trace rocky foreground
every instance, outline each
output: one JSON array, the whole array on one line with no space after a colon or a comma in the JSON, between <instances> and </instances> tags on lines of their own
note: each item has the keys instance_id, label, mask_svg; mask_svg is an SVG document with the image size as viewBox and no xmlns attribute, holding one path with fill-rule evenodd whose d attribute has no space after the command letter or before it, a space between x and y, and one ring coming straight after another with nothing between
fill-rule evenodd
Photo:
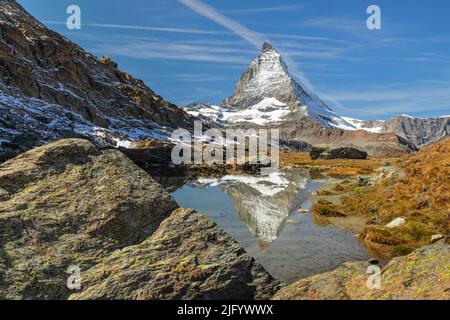
<instances>
[{"instance_id":1,"label":"rocky foreground","mask_svg":"<svg viewBox=\"0 0 450 320\"><path fill-rule=\"evenodd\" d=\"M87 140L69 139L53 143L34 149L0 165L0 299L93 299L97 298L112 299L268 299L278 290L278 283L241 248L234 240L207 218L190 210L180 209L170 195L148 175L117 150L99 150ZM81 268L81 292L69 291L66 285L67 269L71 264Z\"/></svg>"},{"instance_id":2,"label":"rocky foreground","mask_svg":"<svg viewBox=\"0 0 450 320\"><path fill-rule=\"evenodd\" d=\"M29 151L0 165L0 299L269 299L273 297L277 299L450 299L450 255L449 246L445 239L432 246L420 248L408 256L394 259L382 271L382 289L370 290L366 287L368 262L348 263L331 272L303 279L281 290L281 285L248 255L240 245L208 218L191 210L179 208L170 195L148 175L118 150L100 150L87 140L69 139L52 143ZM81 288L71 290L67 288L68 270L72 265L80 269Z\"/></svg>"},{"instance_id":3,"label":"rocky foreground","mask_svg":"<svg viewBox=\"0 0 450 320\"><path fill-rule=\"evenodd\" d=\"M450 299L450 246L443 242L430 246L421 248L406 257L395 258L382 270L380 288L373 288L367 272L370 263L364 262L346 263L333 271L303 279L281 290L274 296L275 300L393 300ZM372 288L367 285L368 279Z\"/></svg>"}]
</instances>

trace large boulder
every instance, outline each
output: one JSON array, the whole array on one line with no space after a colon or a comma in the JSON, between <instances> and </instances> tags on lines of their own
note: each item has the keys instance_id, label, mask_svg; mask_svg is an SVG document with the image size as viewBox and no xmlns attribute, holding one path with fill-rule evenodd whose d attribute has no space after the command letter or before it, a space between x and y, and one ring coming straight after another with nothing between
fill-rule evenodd
<instances>
[{"instance_id":1,"label":"large boulder","mask_svg":"<svg viewBox=\"0 0 450 320\"><path fill-rule=\"evenodd\" d=\"M242 298L267 298L275 293L277 282L248 256L239 245L208 219L190 211L181 210L173 212L179 208L171 196L147 174L118 150L99 150L87 140L68 139L46 145L27 152L0 165L0 299L65 299L75 292L67 289L68 267L80 268L82 291L78 298L176 298L180 297L233 298L239 290ZM200 263L191 274L176 273L177 268L189 267L187 261L189 257ZM99 278L105 285L99 294L94 288ZM191 285L183 294L178 290ZM146 293L138 290L145 286ZM90 272L91 268L102 272Z\"/></svg>"},{"instance_id":2,"label":"large boulder","mask_svg":"<svg viewBox=\"0 0 450 320\"><path fill-rule=\"evenodd\" d=\"M365 151L362 151L358 149L350 147L339 147L335 148L329 147L313 147L310 153L310 157L314 160L321 159L358 159L362 160L367 159L368 155Z\"/></svg>"},{"instance_id":3,"label":"large boulder","mask_svg":"<svg viewBox=\"0 0 450 320\"><path fill-rule=\"evenodd\" d=\"M82 275L83 283L83 292L73 294L70 299L193 299L270 299L278 288L278 284L243 250L241 246L213 222L192 210L179 209L163 222L158 230L149 238L140 244L128 247L115 253Z\"/></svg>"},{"instance_id":4,"label":"large boulder","mask_svg":"<svg viewBox=\"0 0 450 320\"><path fill-rule=\"evenodd\" d=\"M369 289L367 283L369 276L368 272L369 262L346 263L335 270L327 273L317 275L300 280L282 289L274 296L275 300L368 300L404 300L441 299L450 300L450 246L442 242L431 246L420 248L408 256L395 258L387 265L383 269L381 273L381 289Z\"/></svg>"},{"instance_id":5,"label":"large boulder","mask_svg":"<svg viewBox=\"0 0 450 320\"><path fill-rule=\"evenodd\" d=\"M139 242L151 235L165 218L178 207L175 201L149 176L121 153L115 150L98 151L88 140L68 139L34 149L0 165L0 188L8 193L0 203L0 238L1 242L0 269L0 298L50 298L55 299L67 297L69 293L63 280L67 278L66 271L69 265L75 264L84 269L91 267L113 251Z\"/></svg>"}]
</instances>

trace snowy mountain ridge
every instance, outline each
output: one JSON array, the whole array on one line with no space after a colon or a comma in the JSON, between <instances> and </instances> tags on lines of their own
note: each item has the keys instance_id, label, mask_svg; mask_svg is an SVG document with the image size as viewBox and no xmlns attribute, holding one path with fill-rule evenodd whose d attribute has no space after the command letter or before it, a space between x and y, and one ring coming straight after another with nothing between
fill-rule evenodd
<instances>
[{"instance_id":1,"label":"snowy mountain ridge","mask_svg":"<svg viewBox=\"0 0 450 320\"><path fill-rule=\"evenodd\" d=\"M356 131L361 130L371 134L394 133L419 147L436 141L448 135L450 131L449 117L442 117L426 119L421 119L404 115L384 121L380 120L362 120L349 117L342 117L336 114L324 101L297 82L290 74L287 66L279 52L270 43L265 42L259 55L241 76L231 96L225 100L218 106L205 103L188 106L184 108L188 113L210 124L220 127L262 127L267 126L278 127L284 131L286 137L297 136L312 142L316 141L314 135L334 136L337 141L342 134L320 132L319 128L327 130L338 129L348 131ZM302 133L302 127L306 122L310 122L306 133ZM372 141L375 137L367 137ZM312 130L315 124L318 128Z\"/></svg>"},{"instance_id":2,"label":"snowy mountain ridge","mask_svg":"<svg viewBox=\"0 0 450 320\"><path fill-rule=\"evenodd\" d=\"M257 125L264 125L282 122L286 120L307 118L311 118L326 128L337 127L353 127L353 125L337 115L318 97L300 85L289 72L287 66L279 52L269 43L264 42L260 55L251 63L238 82L232 95L221 104L222 112L229 115L224 117L225 124L231 125L244 122ZM279 108L279 112L274 110Z\"/></svg>"}]
</instances>

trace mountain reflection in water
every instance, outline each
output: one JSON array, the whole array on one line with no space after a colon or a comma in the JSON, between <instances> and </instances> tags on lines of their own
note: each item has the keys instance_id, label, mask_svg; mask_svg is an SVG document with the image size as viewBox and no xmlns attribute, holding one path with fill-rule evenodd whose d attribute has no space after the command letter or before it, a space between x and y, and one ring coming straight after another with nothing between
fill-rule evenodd
<instances>
[{"instance_id":1,"label":"mountain reflection in water","mask_svg":"<svg viewBox=\"0 0 450 320\"><path fill-rule=\"evenodd\" d=\"M223 191L231 197L235 209L242 221L244 221L253 235L255 235L259 241L261 249L267 249L272 242L277 239L283 228L290 214L296 212L304 201L308 198L308 194L305 190L305 186L309 178L309 174L306 170L301 172L279 173L274 173L268 176L229 175L219 179L200 179L194 184L198 186L217 186Z\"/></svg>"},{"instance_id":2,"label":"mountain reflection in water","mask_svg":"<svg viewBox=\"0 0 450 320\"><path fill-rule=\"evenodd\" d=\"M298 214L298 208L309 209L311 206L311 194L324 182L311 179L308 170L298 172L280 172L269 176L229 175L221 178L207 179L203 178L190 180L172 194L180 206L194 209L212 219L229 234L274 277L286 283L290 283L302 277L334 269L344 262L364 260L369 258L366 250L352 234L332 226L317 226L311 214Z\"/></svg>"}]
</instances>

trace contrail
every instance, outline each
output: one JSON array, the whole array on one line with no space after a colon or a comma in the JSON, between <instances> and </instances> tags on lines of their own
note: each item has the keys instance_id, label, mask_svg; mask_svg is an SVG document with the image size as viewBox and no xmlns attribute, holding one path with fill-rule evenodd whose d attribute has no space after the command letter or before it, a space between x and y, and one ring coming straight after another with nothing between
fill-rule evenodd
<instances>
[{"instance_id":1,"label":"contrail","mask_svg":"<svg viewBox=\"0 0 450 320\"><path fill-rule=\"evenodd\" d=\"M188 7L199 14L205 17L230 30L243 38L251 43L259 49L264 41L265 41L265 37L261 34L253 31L249 29L241 24L225 16L219 12L214 8L198 0L179 0L179 2Z\"/></svg>"},{"instance_id":2,"label":"contrail","mask_svg":"<svg viewBox=\"0 0 450 320\"><path fill-rule=\"evenodd\" d=\"M206 4L199 0L177 0L181 3L197 13L207 18L228 29L242 38L248 41L257 48L260 49L263 42L269 39L266 35L253 31L236 21L225 16L209 5ZM289 55L280 51L286 63L290 66L291 72L294 75L298 78L306 89L312 90L312 85L302 72L298 70L295 64Z\"/></svg>"}]
</instances>

